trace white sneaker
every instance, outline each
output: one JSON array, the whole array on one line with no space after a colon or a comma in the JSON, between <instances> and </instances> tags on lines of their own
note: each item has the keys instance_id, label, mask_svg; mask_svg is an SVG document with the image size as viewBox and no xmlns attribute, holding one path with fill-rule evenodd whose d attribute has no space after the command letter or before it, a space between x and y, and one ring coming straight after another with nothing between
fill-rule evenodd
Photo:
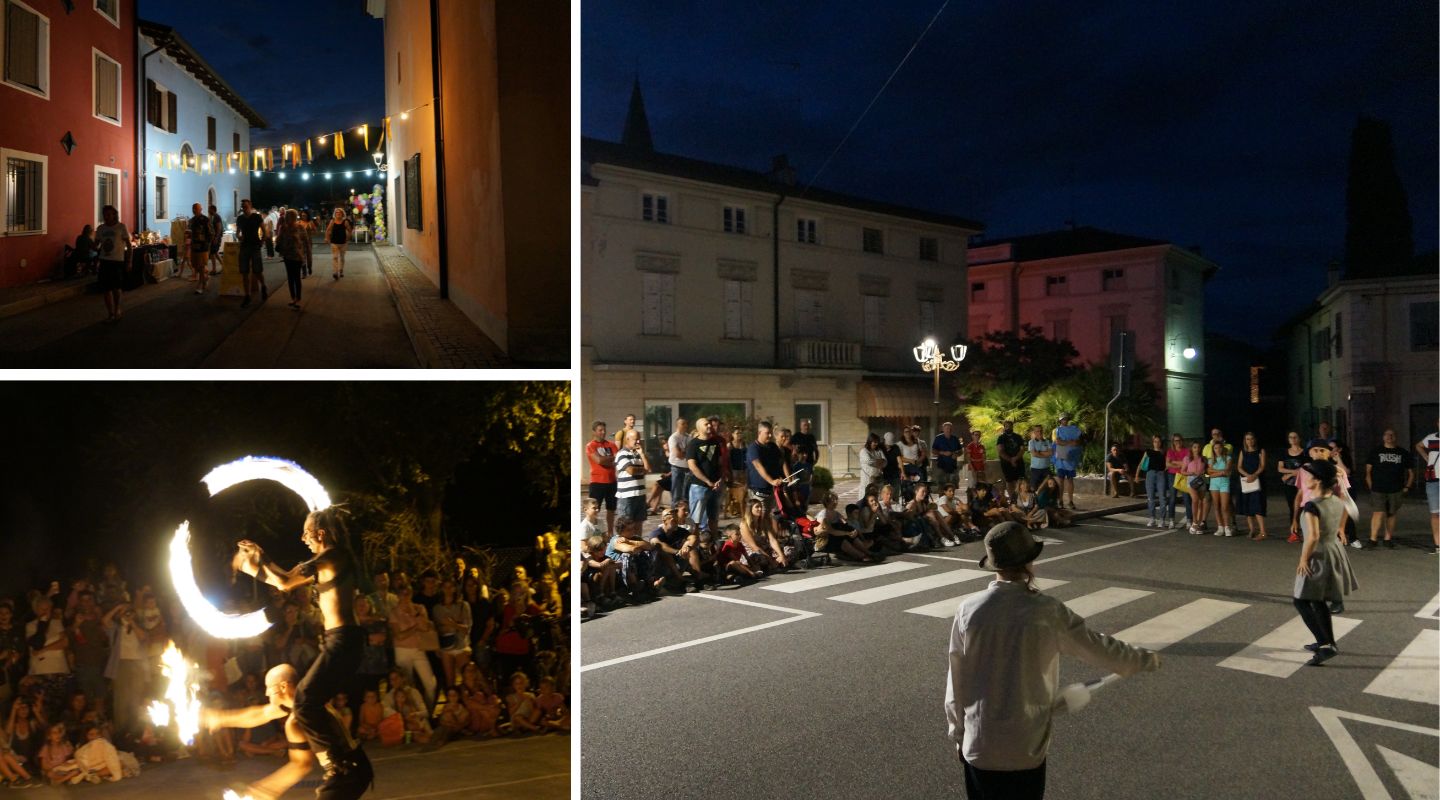
<instances>
[{"instance_id":1,"label":"white sneaker","mask_svg":"<svg viewBox=\"0 0 1440 800\"><path fill-rule=\"evenodd\" d=\"M1155 528L1157 523L1155 519L1152 518L1147 520L1146 527L1149 528Z\"/></svg>"},{"instance_id":2,"label":"white sneaker","mask_svg":"<svg viewBox=\"0 0 1440 800\"><path fill-rule=\"evenodd\" d=\"M1203 535L1204 531L1201 529L1193 525L1189 526L1189 533L1193 535Z\"/></svg>"},{"instance_id":3,"label":"white sneaker","mask_svg":"<svg viewBox=\"0 0 1440 800\"><path fill-rule=\"evenodd\" d=\"M1353 549L1359 550L1364 549L1364 546L1360 540L1356 539L1357 540L1352 541L1349 546Z\"/></svg>"},{"instance_id":4,"label":"white sneaker","mask_svg":"<svg viewBox=\"0 0 1440 800\"><path fill-rule=\"evenodd\" d=\"M1213 535L1218 536L1226 536L1226 528L1223 526L1219 526L1215 531Z\"/></svg>"}]
</instances>

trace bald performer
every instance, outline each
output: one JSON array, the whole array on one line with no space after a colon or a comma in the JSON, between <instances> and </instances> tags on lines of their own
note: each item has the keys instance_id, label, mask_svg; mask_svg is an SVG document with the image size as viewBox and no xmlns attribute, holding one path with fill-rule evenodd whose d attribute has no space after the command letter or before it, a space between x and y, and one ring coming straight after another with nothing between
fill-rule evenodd
<instances>
[{"instance_id":1,"label":"bald performer","mask_svg":"<svg viewBox=\"0 0 1440 800\"><path fill-rule=\"evenodd\" d=\"M267 704L232 710L204 709L201 713L201 724L211 731L220 728L253 728L284 717L284 732L288 750L288 760L278 770L246 787L245 792L254 800L275 800L304 778L317 763L307 737L297 722L294 707L298 678L295 669L287 664L280 664L268 671L265 677ZM316 793L323 800L353 800L361 795L365 789L345 789L335 786L322 786ZM349 739L348 731L335 719L335 735Z\"/></svg>"}]
</instances>

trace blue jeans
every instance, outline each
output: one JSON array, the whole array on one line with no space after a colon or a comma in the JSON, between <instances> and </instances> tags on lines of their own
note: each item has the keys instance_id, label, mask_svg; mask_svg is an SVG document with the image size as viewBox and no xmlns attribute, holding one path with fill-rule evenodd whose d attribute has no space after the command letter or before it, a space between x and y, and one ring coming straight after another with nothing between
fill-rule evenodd
<instances>
[{"instance_id":1,"label":"blue jeans","mask_svg":"<svg viewBox=\"0 0 1440 800\"><path fill-rule=\"evenodd\" d=\"M1146 490L1148 515L1150 519L1155 520L1174 519L1175 493L1173 478L1167 471L1147 471L1145 475L1145 486ZM1157 511L1164 511L1159 515Z\"/></svg>"},{"instance_id":2,"label":"blue jeans","mask_svg":"<svg viewBox=\"0 0 1440 800\"><path fill-rule=\"evenodd\" d=\"M692 480L689 487L688 499L690 506L691 519L696 525L698 530L708 530L713 532L719 515L718 505L721 494L719 490L711 488L697 481Z\"/></svg>"},{"instance_id":3,"label":"blue jeans","mask_svg":"<svg viewBox=\"0 0 1440 800\"><path fill-rule=\"evenodd\" d=\"M690 471L688 466L676 466L671 464L671 492L672 504L682 499L688 499L687 491L690 483Z\"/></svg>"}]
</instances>

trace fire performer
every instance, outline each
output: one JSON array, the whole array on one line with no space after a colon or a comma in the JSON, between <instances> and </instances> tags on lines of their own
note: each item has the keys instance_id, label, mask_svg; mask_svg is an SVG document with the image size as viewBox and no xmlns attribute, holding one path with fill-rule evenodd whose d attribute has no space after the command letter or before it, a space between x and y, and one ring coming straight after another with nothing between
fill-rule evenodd
<instances>
[{"instance_id":1,"label":"fire performer","mask_svg":"<svg viewBox=\"0 0 1440 800\"><path fill-rule=\"evenodd\" d=\"M284 592L313 582L316 587L325 630L320 653L294 691L294 722L313 747L314 755L324 771L324 780L317 796L324 798L358 798L372 782L373 771L364 751L350 743L333 725L326 704L359 672L366 632L356 621L354 609L358 570L350 550L346 547L334 506L309 513L305 521L301 540L316 556L286 571L267 559L259 545L247 540L240 541L232 566Z\"/></svg>"},{"instance_id":2,"label":"fire performer","mask_svg":"<svg viewBox=\"0 0 1440 800\"><path fill-rule=\"evenodd\" d=\"M268 671L265 677L267 704L232 710L205 709L201 713L201 724L211 731L221 728L254 728L283 717L288 756L286 763L274 772L246 787L245 792L251 800L276 800L308 774L316 762L306 735L300 727L295 709L297 693L297 672L289 664L280 664ZM358 797L360 792L340 789L328 784L317 791L317 796L326 800ZM329 726L337 737L348 739L337 719L331 716Z\"/></svg>"}]
</instances>

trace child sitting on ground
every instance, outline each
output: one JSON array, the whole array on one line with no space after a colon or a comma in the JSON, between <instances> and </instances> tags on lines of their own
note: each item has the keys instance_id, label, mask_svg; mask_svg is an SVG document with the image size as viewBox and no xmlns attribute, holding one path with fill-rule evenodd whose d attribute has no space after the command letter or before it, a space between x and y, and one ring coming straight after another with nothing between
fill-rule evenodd
<instances>
[{"instance_id":1,"label":"child sitting on ground","mask_svg":"<svg viewBox=\"0 0 1440 800\"><path fill-rule=\"evenodd\" d=\"M744 585L763 577L763 571L752 568L748 562L739 524L731 523L723 529L727 539L719 548L716 558L716 570L722 582L734 582Z\"/></svg>"},{"instance_id":2,"label":"child sitting on ground","mask_svg":"<svg viewBox=\"0 0 1440 800\"><path fill-rule=\"evenodd\" d=\"M1059 506L1060 492L1060 486L1054 475L1048 475L1037 489L1036 494L1037 505L1046 513L1047 527L1066 527L1071 524L1072 514Z\"/></svg>"},{"instance_id":3,"label":"child sitting on ground","mask_svg":"<svg viewBox=\"0 0 1440 800\"><path fill-rule=\"evenodd\" d=\"M538 685L538 693L536 697L536 704L541 714L541 725L545 730L564 733L568 733L570 729L570 714L564 695L556 690L555 680L548 675L541 678Z\"/></svg>"},{"instance_id":4,"label":"child sitting on ground","mask_svg":"<svg viewBox=\"0 0 1440 800\"><path fill-rule=\"evenodd\" d=\"M438 724L428 744L428 748L438 748L451 738L458 735L463 735L469 722L469 715L467 707L461 700L459 690L450 687L446 692L446 701L443 709L438 719Z\"/></svg>"},{"instance_id":5,"label":"child sitting on ground","mask_svg":"<svg viewBox=\"0 0 1440 800\"><path fill-rule=\"evenodd\" d=\"M48 729L46 742L41 747L37 757L38 767L53 786L64 783L79 774L80 769L72 759L74 748L66 738L64 724L56 723Z\"/></svg>"},{"instance_id":6,"label":"child sitting on ground","mask_svg":"<svg viewBox=\"0 0 1440 800\"><path fill-rule=\"evenodd\" d=\"M480 668L472 662L466 664L462 671L462 682L460 688L461 700L466 706L468 714L467 730L471 733L487 737L499 736L497 725L501 711L501 699L492 690Z\"/></svg>"},{"instance_id":7,"label":"child sitting on ground","mask_svg":"<svg viewBox=\"0 0 1440 800\"><path fill-rule=\"evenodd\" d=\"M879 559L879 556L872 557L867 546L852 526L846 522L837 509L838 498L834 492L826 492L821 498L823 509L816 517L817 521L815 547L817 552L823 552L868 564Z\"/></svg>"},{"instance_id":8,"label":"child sitting on ground","mask_svg":"<svg viewBox=\"0 0 1440 800\"><path fill-rule=\"evenodd\" d=\"M587 539L582 550L584 580L591 589L591 596L599 609L608 611L624 605L624 601L617 592L617 578L618 564L607 556L605 536L593 535Z\"/></svg>"},{"instance_id":9,"label":"child sitting on ground","mask_svg":"<svg viewBox=\"0 0 1440 800\"><path fill-rule=\"evenodd\" d=\"M532 733L541 732L540 719L540 711L534 695L528 691L529 677L522 672L517 672L512 675L510 683L512 691L505 698L505 706L514 731L521 733Z\"/></svg>"},{"instance_id":10,"label":"child sitting on ground","mask_svg":"<svg viewBox=\"0 0 1440 800\"><path fill-rule=\"evenodd\" d=\"M701 572L711 580L714 586L718 587L722 581L716 568L717 557L713 533L707 530L702 530L698 536L694 551L700 563Z\"/></svg>"},{"instance_id":11,"label":"child sitting on ground","mask_svg":"<svg viewBox=\"0 0 1440 800\"><path fill-rule=\"evenodd\" d=\"M1035 495L1030 489L1027 481L1022 480L1018 482L1015 510L1023 517L1023 522L1029 530L1037 530L1048 526L1048 519L1044 509L1040 507Z\"/></svg>"},{"instance_id":12,"label":"child sitting on ground","mask_svg":"<svg viewBox=\"0 0 1440 800\"><path fill-rule=\"evenodd\" d=\"M348 705L348 694L339 691L326 706L340 721L347 733L354 731L354 721L353 712Z\"/></svg>"},{"instance_id":13,"label":"child sitting on ground","mask_svg":"<svg viewBox=\"0 0 1440 800\"><path fill-rule=\"evenodd\" d=\"M379 727L386 715L384 707L380 702L378 693L374 690L366 690L360 708L359 724L356 736L362 741L370 741L376 739L379 735Z\"/></svg>"},{"instance_id":14,"label":"child sitting on ground","mask_svg":"<svg viewBox=\"0 0 1440 800\"><path fill-rule=\"evenodd\" d=\"M71 783L78 783L81 779L92 783L98 783L104 780L111 782L119 781L125 776L119 752L102 734L100 727L92 724L85 727L84 732L85 741L74 752L74 762L80 770L79 774L71 778ZM131 764L138 773L138 764Z\"/></svg>"}]
</instances>

